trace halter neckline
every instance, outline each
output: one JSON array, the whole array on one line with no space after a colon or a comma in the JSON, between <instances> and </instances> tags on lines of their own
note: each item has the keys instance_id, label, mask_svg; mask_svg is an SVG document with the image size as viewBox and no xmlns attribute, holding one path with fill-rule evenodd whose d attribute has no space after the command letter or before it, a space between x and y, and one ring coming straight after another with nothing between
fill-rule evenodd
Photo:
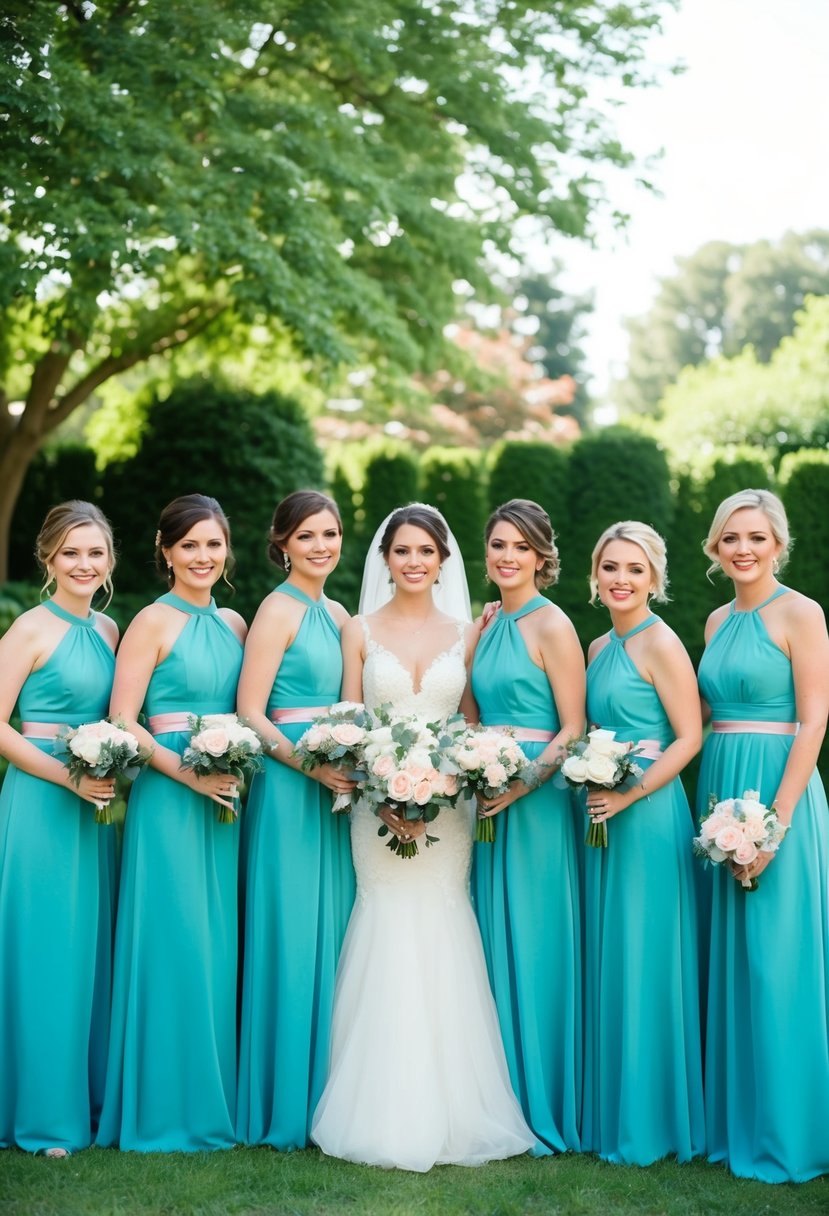
<instances>
[{"instance_id":1,"label":"halter neckline","mask_svg":"<svg viewBox=\"0 0 829 1216\"><path fill-rule=\"evenodd\" d=\"M619 634L615 629L611 630L611 635L614 640L623 643L631 637L635 635L659 621L661 618L652 613L641 622L623 634Z\"/></svg>"},{"instance_id":2,"label":"halter neckline","mask_svg":"<svg viewBox=\"0 0 829 1216\"><path fill-rule=\"evenodd\" d=\"M77 625L83 627L93 627L96 619L96 615L91 609L87 617L80 617L63 608L50 599L44 601L43 606L61 619L68 622L73 625Z\"/></svg>"},{"instance_id":3,"label":"halter neckline","mask_svg":"<svg viewBox=\"0 0 829 1216\"><path fill-rule=\"evenodd\" d=\"M172 592L168 592L158 597L156 602L167 604L188 614L195 615L213 615L217 613L217 606L214 598L211 597L209 605L205 606L197 606Z\"/></svg>"},{"instance_id":4,"label":"halter neckline","mask_svg":"<svg viewBox=\"0 0 829 1216\"><path fill-rule=\"evenodd\" d=\"M781 595L786 593L791 589L781 584L777 588L772 594L754 608L750 609L736 609L736 599L731 601L730 606L730 614L735 615L748 615L758 612L769 604Z\"/></svg>"},{"instance_id":5,"label":"halter neckline","mask_svg":"<svg viewBox=\"0 0 829 1216\"><path fill-rule=\"evenodd\" d=\"M513 612L507 612L501 607L499 614L503 619L510 620L516 620L529 613L549 603L546 597L539 594L534 596L521 607Z\"/></svg>"},{"instance_id":6,"label":"halter neckline","mask_svg":"<svg viewBox=\"0 0 829 1216\"><path fill-rule=\"evenodd\" d=\"M286 582L284 582L274 588L275 593L287 594L289 597L297 599L305 603L310 607L317 607L324 606L323 601L323 594L317 601L312 597L294 585Z\"/></svg>"}]
</instances>

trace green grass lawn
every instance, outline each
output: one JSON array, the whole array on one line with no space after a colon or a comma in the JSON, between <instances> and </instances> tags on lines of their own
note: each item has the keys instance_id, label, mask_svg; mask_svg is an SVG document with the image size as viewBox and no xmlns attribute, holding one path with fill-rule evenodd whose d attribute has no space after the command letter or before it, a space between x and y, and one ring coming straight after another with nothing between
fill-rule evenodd
<instances>
[{"instance_id":1,"label":"green grass lawn","mask_svg":"<svg viewBox=\"0 0 829 1216\"><path fill-rule=\"evenodd\" d=\"M609 1166L591 1157L574 1155L540 1160L522 1158L474 1169L441 1166L424 1175L350 1165L307 1151L284 1155L265 1149L238 1149L210 1154L143 1155L93 1149L62 1161L34 1158L11 1149L0 1153L0 1215L31 1216L140 1216L147 1214L202 1216L259 1216L332 1216L343 1213L364 1216L517 1216L525 1214L588 1216L630 1213L673 1216L813 1214L829 1214L829 1177L803 1185L770 1186L732 1178L724 1169L702 1163L686 1165L664 1162L647 1169Z\"/></svg>"}]
</instances>

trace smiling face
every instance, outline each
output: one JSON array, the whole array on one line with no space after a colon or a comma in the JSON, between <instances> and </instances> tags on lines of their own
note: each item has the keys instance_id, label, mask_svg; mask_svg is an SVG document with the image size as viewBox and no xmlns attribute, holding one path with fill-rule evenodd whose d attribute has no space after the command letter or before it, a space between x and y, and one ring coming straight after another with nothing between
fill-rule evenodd
<instances>
[{"instance_id":1,"label":"smiling face","mask_svg":"<svg viewBox=\"0 0 829 1216\"><path fill-rule=\"evenodd\" d=\"M596 568L596 581L599 598L604 605L615 613L639 614L647 610L649 595L655 590L653 573L646 554L638 544L628 540L612 539L603 548Z\"/></svg>"},{"instance_id":2,"label":"smiling face","mask_svg":"<svg viewBox=\"0 0 829 1216\"><path fill-rule=\"evenodd\" d=\"M386 559L391 577L396 587L403 591L417 591L431 588L440 573L441 557L436 542L425 529L407 523L401 525L394 534Z\"/></svg>"},{"instance_id":3,"label":"smiling face","mask_svg":"<svg viewBox=\"0 0 829 1216\"><path fill-rule=\"evenodd\" d=\"M221 526L215 518L210 517L195 523L188 532L171 546L162 550L166 561L172 564L173 590L209 591L222 575L225 565L228 551L227 542Z\"/></svg>"},{"instance_id":4,"label":"smiling face","mask_svg":"<svg viewBox=\"0 0 829 1216\"><path fill-rule=\"evenodd\" d=\"M771 580L774 576L774 563L783 550L783 545L776 538L768 518L760 508L741 508L728 517L716 547L717 557L725 574L737 583L747 585Z\"/></svg>"},{"instance_id":5,"label":"smiling face","mask_svg":"<svg viewBox=\"0 0 829 1216\"><path fill-rule=\"evenodd\" d=\"M500 519L492 528L486 545L486 568L488 577L497 585L502 592L521 590L535 586L535 576L544 564L543 558L533 549L520 530L515 525Z\"/></svg>"},{"instance_id":6,"label":"smiling face","mask_svg":"<svg viewBox=\"0 0 829 1216\"><path fill-rule=\"evenodd\" d=\"M326 509L306 517L281 546L289 558L293 575L316 581L326 577L337 565L341 553L342 537L338 520L331 511Z\"/></svg>"},{"instance_id":7,"label":"smiling face","mask_svg":"<svg viewBox=\"0 0 829 1216\"><path fill-rule=\"evenodd\" d=\"M83 524L70 529L59 547L49 558L48 569L54 575L57 585L56 594L78 598L91 599L92 595L105 583L112 564L111 556L107 539L100 527L94 524Z\"/></svg>"}]
</instances>

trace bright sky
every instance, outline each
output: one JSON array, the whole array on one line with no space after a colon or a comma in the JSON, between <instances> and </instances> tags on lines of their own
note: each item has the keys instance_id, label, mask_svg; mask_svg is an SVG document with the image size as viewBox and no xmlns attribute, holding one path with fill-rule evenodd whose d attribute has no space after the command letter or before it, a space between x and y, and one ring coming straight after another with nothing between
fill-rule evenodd
<instances>
[{"instance_id":1,"label":"bright sky","mask_svg":"<svg viewBox=\"0 0 829 1216\"><path fill-rule=\"evenodd\" d=\"M655 197L627 182L614 200L633 216L624 236L605 231L596 252L569 242L558 250L568 269L567 288L580 291L594 289L596 310L587 347L595 394L602 395L612 377L623 373L628 345L622 319L646 312L657 290L657 279L672 272L675 257L691 254L708 239L741 242L778 238L787 230L829 227L829 0L682 0L681 10L665 17L665 36L653 40L649 58L660 63L686 62L685 75L666 78L664 86L636 93L617 116L622 143L641 157L664 148L664 157L651 175L663 197Z\"/></svg>"}]
</instances>

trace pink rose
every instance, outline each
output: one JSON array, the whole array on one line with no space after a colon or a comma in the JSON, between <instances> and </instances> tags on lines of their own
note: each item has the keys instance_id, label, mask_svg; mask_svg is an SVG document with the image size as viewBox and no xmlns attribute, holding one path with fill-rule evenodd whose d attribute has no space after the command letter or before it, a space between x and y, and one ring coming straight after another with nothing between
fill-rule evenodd
<instances>
[{"instance_id":1,"label":"pink rose","mask_svg":"<svg viewBox=\"0 0 829 1216\"><path fill-rule=\"evenodd\" d=\"M321 749L326 741L327 737L326 731L318 726L310 727L303 737L304 744L309 751L315 751Z\"/></svg>"},{"instance_id":2,"label":"pink rose","mask_svg":"<svg viewBox=\"0 0 829 1216\"><path fill-rule=\"evenodd\" d=\"M445 796L452 797L458 792L459 786L458 778L454 773L443 774L443 792Z\"/></svg>"},{"instance_id":3,"label":"pink rose","mask_svg":"<svg viewBox=\"0 0 829 1216\"><path fill-rule=\"evenodd\" d=\"M222 757L229 748L229 738L226 730L220 727L210 727L200 732L192 741L192 746L197 750L215 757Z\"/></svg>"},{"instance_id":4,"label":"pink rose","mask_svg":"<svg viewBox=\"0 0 829 1216\"><path fill-rule=\"evenodd\" d=\"M730 818L720 814L712 814L701 824L701 836L704 841L709 841L715 839L717 833L732 822Z\"/></svg>"},{"instance_id":5,"label":"pink rose","mask_svg":"<svg viewBox=\"0 0 829 1216\"><path fill-rule=\"evenodd\" d=\"M432 782L427 778L422 778L414 784L412 795L415 802L418 806L423 806L427 804L433 796L433 791Z\"/></svg>"},{"instance_id":6,"label":"pink rose","mask_svg":"<svg viewBox=\"0 0 829 1216\"><path fill-rule=\"evenodd\" d=\"M499 787L507 781L507 773L503 764L497 762L488 764L484 770L484 779L489 787L494 788Z\"/></svg>"},{"instance_id":7,"label":"pink rose","mask_svg":"<svg viewBox=\"0 0 829 1216\"><path fill-rule=\"evenodd\" d=\"M750 840L743 839L734 851L734 860L741 864L747 865L754 861L758 855L758 850L755 844Z\"/></svg>"},{"instance_id":8,"label":"pink rose","mask_svg":"<svg viewBox=\"0 0 829 1216\"><path fill-rule=\"evenodd\" d=\"M718 849L725 853L730 853L737 849L744 839L741 829L736 825L727 825L718 832L715 838L715 843Z\"/></svg>"},{"instance_id":9,"label":"pink rose","mask_svg":"<svg viewBox=\"0 0 829 1216\"><path fill-rule=\"evenodd\" d=\"M410 775L406 772L402 770L397 770L391 776L388 782L388 790L389 796L393 801L403 802L407 801L411 798L413 785Z\"/></svg>"},{"instance_id":10,"label":"pink rose","mask_svg":"<svg viewBox=\"0 0 829 1216\"><path fill-rule=\"evenodd\" d=\"M351 747L360 742L363 737L365 732L359 727L352 723L345 722L334 726L331 733L336 742L347 747Z\"/></svg>"},{"instance_id":11,"label":"pink rose","mask_svg":"<svg viewBox=\"0 0 829 1216\"><path fill-rule=\"evenodd\" d=\"M765 839L767 832L766 825L762 816L750 816L745 819L743 826L743 831L745 836L748 840L758 844Z\"/></svg>"},{"instance_id":12,"label":"pink rose","mask_svg":"<svg viewBox=\"0 0 829 1216\"><path fill-rule=\"evenodd\" d=\"M372 766L372 770L373 774L382 779L388 778L395 768L395 763L392 757L386 754L377 757Z\"/></svg>"}]
</instances>

